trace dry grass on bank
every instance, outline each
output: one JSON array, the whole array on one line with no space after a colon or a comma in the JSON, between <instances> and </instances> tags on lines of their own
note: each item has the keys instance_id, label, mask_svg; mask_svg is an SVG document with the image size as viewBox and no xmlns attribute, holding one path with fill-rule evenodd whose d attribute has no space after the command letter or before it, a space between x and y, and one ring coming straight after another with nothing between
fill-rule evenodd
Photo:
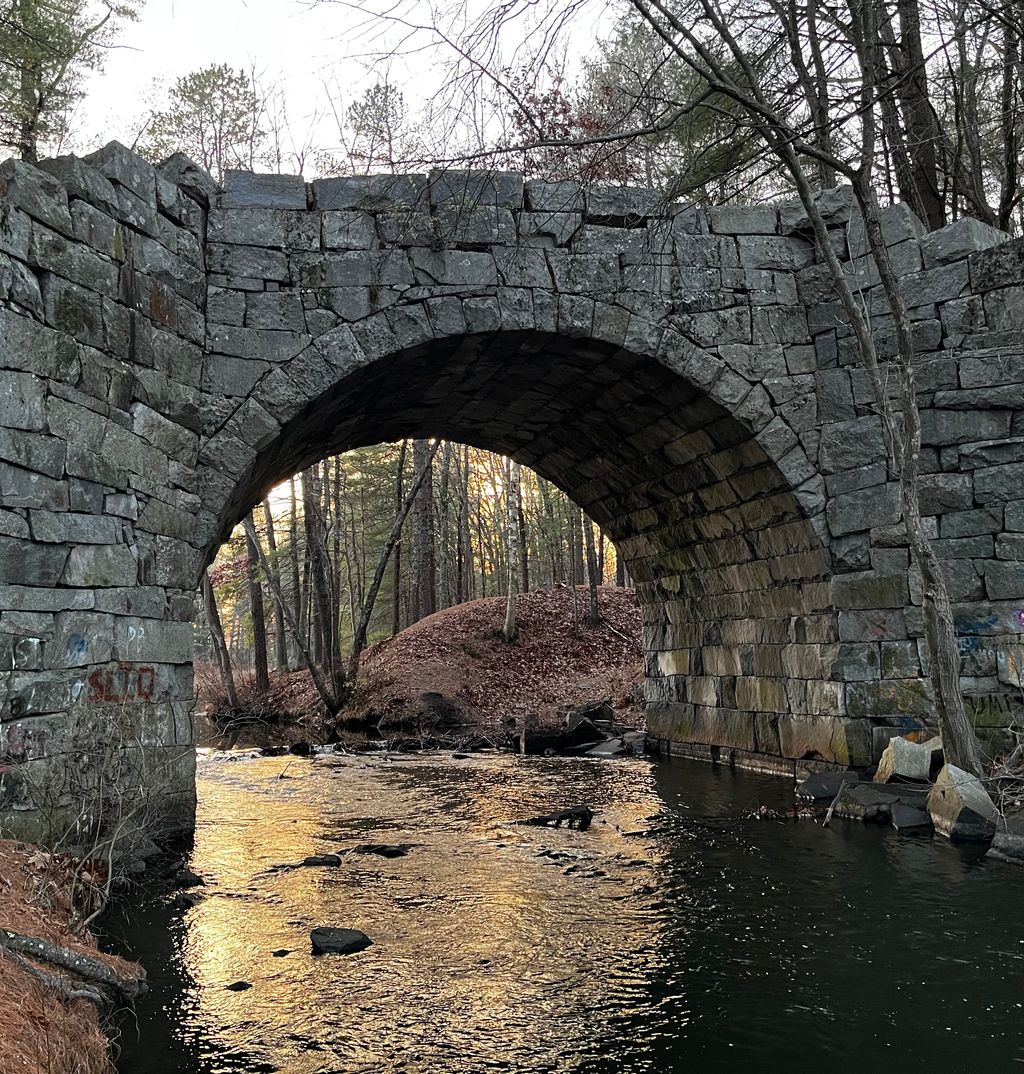
<instances>
[{"instance_id":1,"label":"dry grass on bank","mask_svg":"<svg viewBox=\"0 0 1024 1074\"><path fill-rule=\"evenodd\" d=\"M108 1038L103 1033L95 1006L84 999L66 1002L0 950L0 1070L4 1074L112 1074ZM131 964L112 956L100 955L90 934L75 936L70 927L74 911L61 862L35 847L0 839L0 928L30 936L103 960L128 977L135 971Z\"/></svg>"}]
</instances>

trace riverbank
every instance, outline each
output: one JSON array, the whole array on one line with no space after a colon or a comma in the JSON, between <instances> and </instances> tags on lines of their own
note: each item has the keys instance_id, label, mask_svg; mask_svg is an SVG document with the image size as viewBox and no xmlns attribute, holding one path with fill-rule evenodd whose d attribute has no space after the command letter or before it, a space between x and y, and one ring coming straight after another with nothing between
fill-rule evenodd
<instances>
[{"instance_id":1,"label":"riverbank","mask_svg":"<svg viewBox=\"0 0 1024 1074\"><path fill-rule=\"evenodd\" d=\"M139 966L114 956L100 953L91 932L81 924L92 908L82 904L93 878L76 863L38 848L0 839L0 930L6 933L0 951L0 1070L5 1074L110 1074L114 1069L98 1006L84 995L98 993L93 984L46 959L9 950L10 934L42 941L44 950L67 952L87 966L97 962L119 979L137 982L145 978Z\"/></svg>"},{"instance_id":2,"label":"riverbank","mask_svg":"<svg viewBox=\"0 0 1024 1074\"><path fill-rule=\"evenodd\" d=\"M517 640L510 646L499 637L507 605L504 597L475 600L433 614L364 652L356 691L336 721L328 719L307 671L273 673L269 694L255 699L248 681L241 691L246 711L239 719L229 712L218 679L210 668L197 675L200 709L208 712L217 727L236 733L236 742L260 745L287 745L294 742L340 742L355 749L368 738L390 744L461 746L477 741L495 744L524 729L537 730L562 728L566 713L591 701L606 701L611 719L633 728L643 729L643 669L640 614L633 589L607 586L598 588L599 624L587 624L588 590L580 586L574 599L570 588L559 587L522 594L517 598Z\"/></svg>"}]
</instances>

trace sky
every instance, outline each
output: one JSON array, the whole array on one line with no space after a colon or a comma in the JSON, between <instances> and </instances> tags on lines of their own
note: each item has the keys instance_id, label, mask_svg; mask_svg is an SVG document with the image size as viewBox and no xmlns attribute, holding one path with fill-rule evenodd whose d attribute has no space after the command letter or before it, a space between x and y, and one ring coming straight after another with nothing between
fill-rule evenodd
<instances>
[{"instance_id":1,"label":"sky","mask_svg":"<svg viewBox=\"0 0 1024 1074\"><path fill-rule=\"evenodd\" d=\"M103 69L90 77L73 125L78 134L66 148L83 154L115 138L131 146L145 124L149 101L161 99L153 81L169 86L177 77L218 62L256 71L262 84L277 83L285 94L291 123L302 136L312 127L317 148L334 149L338 145L337 125L326 106L324 82L341 89L343 106L385 75L402 90L411 112L442 84L444 71L438 50L423 49L424 35L409 39L406 31L367 17L356 9L358 3L425 22L432 20L431 1L445 17L455 18L464 7L472 14L487 10L490 0L300 0L145 0L138 22L123 24L114 48L109 50ZM579 56L593 40L596 25L592 17L583 32L589 40L571 51ZM379 53L405 37L396 55L384 62ZM521 47L530 40L519 25L509 37ZM606 0L597 0L596 11L607 10ZM521 0L526 11L536 6ZM548 0L556 11L560 0Z\"/></svg>"},{"instance_id":2,"label":"sky","mask_svg":"<svg viewBox=\"0 0 1024 1074\"><path fill-rule=\"evenodd\" d=\"M337 80L351 95L376 81L367 35L359 29L360 17L341 4L310 5L299 0L147 0L137 23L125 23L100 72L89 77L87 95L78 112L76 150L87 151L114 138L131 145L146 114L146 100L155 79L169 84L177 77L215 63L227 63L237 68L254 68L264 81L279 83L287 95L290 112L298 125L314 114L324 98L323 82ZM409 82L411 75L403 62L393 62L391 76L395 82ZM324 136L329 138L335 124L324 121Z\"/></svg>"}]
</instances>

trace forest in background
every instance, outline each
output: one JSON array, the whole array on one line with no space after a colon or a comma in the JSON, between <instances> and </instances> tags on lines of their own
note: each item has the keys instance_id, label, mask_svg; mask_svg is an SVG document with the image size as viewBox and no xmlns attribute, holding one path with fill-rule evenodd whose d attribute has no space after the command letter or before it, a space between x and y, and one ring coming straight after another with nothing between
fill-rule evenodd
<instances>
[{"instance_id":1,"label":"forest in background","mask_svg":"<svg viewBox=\"0 0 1024 1074\"><path fill-rule=\"evenodd\" d=\"M575 621L579 630L597 619L595 589L602 584L626 585L625 571L611 542L556 486L504 457L469 446L442 441L409 440L353 450L321 461L273 489L250 517L251 530L240 524L221 548L204 581L204 619L199 623L202 648L227 689L232 678L240 709L268 690L270 672L296 670L312 663L328 671L335 664L354 682L359 652L435 612L473 599L523 593L560 586L576 594ZM208 669L200 682L211 693ZM423 473L422 486L414 493L415 477ZM358 637L362 620L366 620L365 637Z\"/></svg>"}]
</instances>

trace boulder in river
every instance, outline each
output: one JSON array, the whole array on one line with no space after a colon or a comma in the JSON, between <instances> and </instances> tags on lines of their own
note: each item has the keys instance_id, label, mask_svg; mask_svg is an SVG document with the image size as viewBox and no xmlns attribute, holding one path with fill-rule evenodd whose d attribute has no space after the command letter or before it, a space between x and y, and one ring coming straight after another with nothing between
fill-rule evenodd
<instances>
[{"instance_id":1,"label":"boulder in river","mask_svg":"<svg viewBox=\"0 0 1024 1074\"><path fill-rule=\"evenodd\" d=\"M306 856L302 863L303 866L312 867L324 866L329 867L336 867L342 865L342 858L337 854L330 853L326 854Z\"/></svg>"},{"instance_id":2,"label":"boulder in river","mask_svg":"<svg viewBox=\"0 0 1024 1074\"><path fill-rule=\"evenodd\" d=\"M374 855L387 858L395 858L407 855L413 844L389 844L367 843L358 845L352 849L351 853Z\"/></svg>"},{"instance_id":3,"label":"boulder in river","mask_svg":"<svg viewBox=\"0 0 1024 1074\"><path fill-rule=\"evenodd\" d=\"M921 808L925 805L927 792L925 788L918 788L908 785L861 783L853 782L844 786L837 796L835 810L837 816L858 820L886 822L891 820L893 804L900 802Z\"/></svg>"},{"instance_id":4,"label":"boulder in river","mask_svg":"<svg viewBox=\"0 0 1024 1074\"><path fill-rule=\"evenodd\" d=\"M347 954L359 952L372 945L372 940L364 933L357 929L334 927L316 927L310 933L313 954Z\"/></svg>"},{"instance_id":5,"label":"boulder in river","mask_svg":"<svg viewBox=\"0 0 1024 1074\"><path fill-rule=\"evenodd\" d=\"M622 738L609 738L599 743L586 751L586 756L590 757L607 758L620 756L632 752L631 749L627 748Z\"/></svg>"},{"instance_id":6,"label":"boulder in river","mask_svg":"<svg viewBox=\"0 0 1024 1074\"><path fill-rule=\"evenodd\" d=\"M834 771L811 772L796 788L797 797L815 800L833 800L844 784L854 784L859 782L858 777L852 772L846 770Z\"/></svg>"},{"instance_id":7,"label":"boulder in river","mask_svg":"<svg viewBox=\"0 0 1024 1074\"><path fill-rule=\"evenodd\" d=\"M589 719L584 717L576 721L564 735L564 748L580 747L601 742L605 737L604 733Z\"/></svg>"},{"instance_id":8,"label":"boulder in river","mask_svg":"<svg viewBox=\"0 0 1024 1074\"><path fill-rule=\"evenodd\" d=\"M587 702L570 710L566 716L567 731L572 732L580 722L587 721L593 724L604 723L610 723L614 718L614 711L607 700Z\"/></svg>"},{"instance_id":9,"label":"boulder in river","mask_svg":"<svg viewBox=\"0 0 1024 1074\"><path fill-rule=\"evenodd\" d=\"M890 811L892 826L899 831L915 831L932 830L932 821L927 809L899 801L892 803Z\"/></svg>"},{"instance_id":10,"label":"boulder in river","mask_svg":"<svg viewBox=\"0 0 1024 1074\"><path fill-rule=\"evenodd\" d=\"M888 783L900 781L923 782L929 780L932 755L932 750L923 745L898 736L891 739L882 754L874 779L878 783Z\"/></svg>"},{"instance_id":11,"label":"boulder in river","mask_svg":"<svg viewBox=\"0 0 1024 1074\"><path fill-rule=\"evenodd\" d=\"M1018 865L1024 865L1024 810L1002 816L998 820L996 833L987 856Z\"/></svg>"},{"instance_id":12,"label":"boulder in river","mask_svg":"<svg viewBox=\"0 0 1024 1074\"><path fill-rule=\"evenodd\" d=\"M927 799L927 805L936 830L952 840L991 841L997 829L998 813L983 785L977 777L955 766L948 764L943 767Z\"/></svg>"}]
</instances>

